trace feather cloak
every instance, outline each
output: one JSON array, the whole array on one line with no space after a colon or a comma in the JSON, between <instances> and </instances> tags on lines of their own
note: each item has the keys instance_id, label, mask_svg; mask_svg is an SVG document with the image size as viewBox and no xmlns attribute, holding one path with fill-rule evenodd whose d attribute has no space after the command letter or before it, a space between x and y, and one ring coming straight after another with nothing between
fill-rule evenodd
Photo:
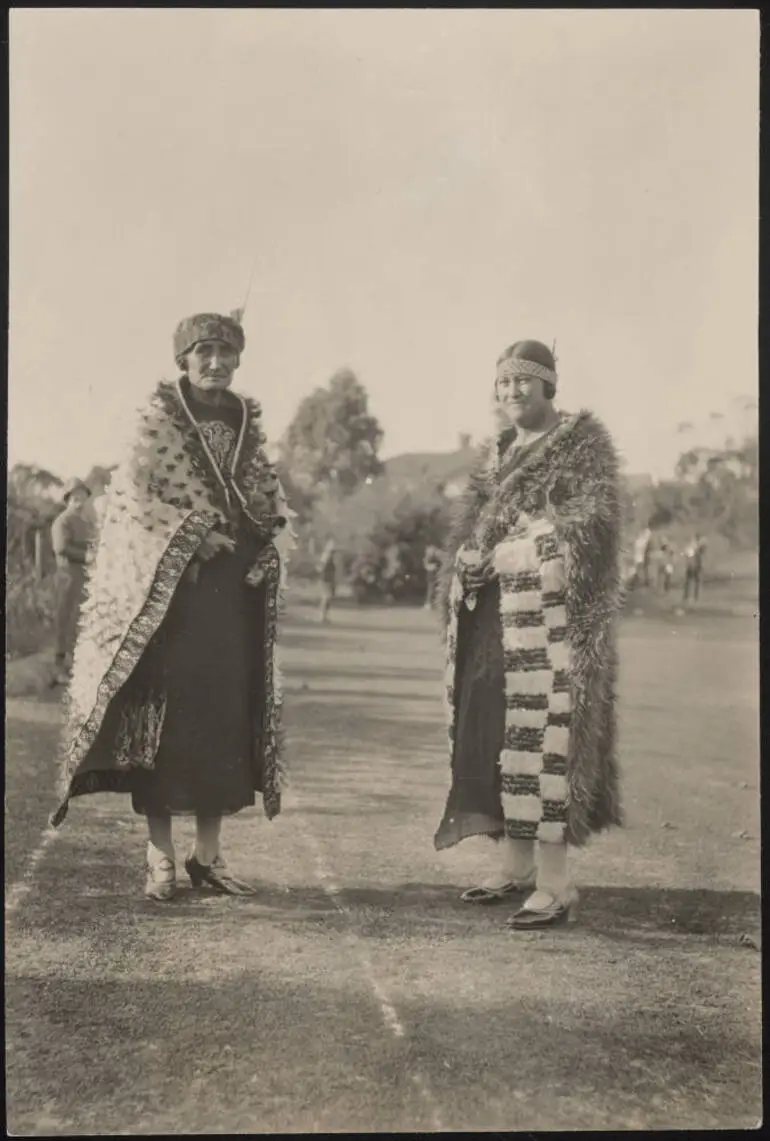
<instances>
[{"instance_id":1,"label":"feather cloak","mask_svg":"<svg viewBox=\"0 0 770 1141\"><path fill-rule=\"evenodd\" d=\"M497 440L486 444L455 514L438 589L446 646L445 695L451 752L455 738L458 614L467 603L457 570L459 553L465 549L490 554L500 582L500 613L503 638L506 719L504 744L499 759L505 831L510 836L583 845L591 833L622 823L616 750L615 691L617 672L615 622L620 603L620 503L617 455L608 432L593 415L585 411L572 415L561 414L559 423L515 463L510 450L499 456Z\"/></svg>"},{"instance_id":2,"label":"feather cloak","mask_svg":"<svg viewBox=\"0 0 770 1141\"><path fill-rule=\"evenodd\" d=\"M261 753L261 780L264 811L270 819L280 812L280 793L285 780L281 719L282 687L278 656L277 631L287 555L294 543L290 511L274 469L267 458L259 403L237 395L241 408L241 429L228 471L222 471L196 426L180 380L160 383L139 414L105 497L94 557L89 567L70 684L65 700L65 720L60 759L60 803L50 820L55 828L64 820L71 797L99 791L130 791L132 768L153 766L153 748L146 748L148 739L157 742L163 719L163 699L142 709L139 729L131 717L107 717L163 621L175 593L204 538L215 528L227 530L234 498L265 543L245 581L264 590L265 608L262 687L264 694L255 731Z\"/></svg>"}]
</instances>

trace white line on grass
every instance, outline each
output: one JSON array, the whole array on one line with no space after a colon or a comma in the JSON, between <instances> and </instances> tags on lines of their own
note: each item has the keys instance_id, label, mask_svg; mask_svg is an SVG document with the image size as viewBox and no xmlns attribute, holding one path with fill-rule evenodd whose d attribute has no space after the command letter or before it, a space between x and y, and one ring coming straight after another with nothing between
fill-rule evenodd
<instances>
[{"instance_id":1,"label":"white line on grass","mask_svg":"<svg viewBox=\"0 0 770 1141\"><path fill-rule=\"evenodd\" d=\"M325 893L335 908L346 920L348 925L347 936L357 953L379 1006L384 1026L398 1039L406 1037L406 1031L386 990L376 975L372 962L353 926L354 921L352 913L342 900L341 892L326 863L320 846L310 829L305 818L305 827L302 831L302 835L312 849L317 876ZM417 1071L412 1071L410 1077L426 1104L431 1114L433 1131L443 1131L437 1100L424 1077ZM301 813L301 804L297 792L293 789L293 798Z\"/></svg>"},{"instance_id":2,"label":"white line on grass","mask_svg":"<svg viewBox=\"0 0 770 1141\"><path fill-rule=\"evenodd\" d=\"M13 915L31 891L35 874L42 859L52 842L57 836L57 830L49 826L42 833L38 844L27 860L25 869L20 879L7 890L5 900L5 911L6 917ZM11 718L37 724L56 724L61 718L61 710L58 705L52 706L42 705L33 699L9 698L6 702L6 719Z\"/></svg>"},{"instance_id":3,"label":"white line on grass","mask_svg":"<svg viewBox=\"0 0 770 1141\"><path fill-rule=\"evenodd\" d=\"M5 910L6 917L13 915L32 889L34 876L40 863L48 848L57 836L57 831L50 826L42 833L39 843L29 857L24 871L21 877L6 893Z\"/></svg>"}]
</instances>

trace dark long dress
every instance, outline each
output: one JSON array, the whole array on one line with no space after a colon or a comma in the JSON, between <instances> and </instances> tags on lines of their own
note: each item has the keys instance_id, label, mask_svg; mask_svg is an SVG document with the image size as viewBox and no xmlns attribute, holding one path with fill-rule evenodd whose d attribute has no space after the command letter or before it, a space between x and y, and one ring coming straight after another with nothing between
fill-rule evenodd
<instances>
[{"instance_id":1,"label":"dark long dress","mask_svg":"<svg viewBox=\"0 0 770 1141\"><path fill-rule=\"evenodd\" d=\"M165 716L153 770L136 770L131 779L133 809L143 815L229 815L255 803L255 789L260 789L258 734L260 723L265 590L246 585L244 579L262 545L243 516L234 518L228 532L237 542L235 553L220 553L207 562L197 563L197 578L183 577L162 625L130 682L133 693L162 692L165 697ZM190 400L196 419L206 426L205 434L213 453L224 456L234 444L240 425L240 409L228 404L213 408Z\"/></svg>"},{"instance_id":2,"label":"dark long dress","mask_svg":"<svg viewBox=\"0 0 770 1141\"><path fill-rule=\"evenodd\" d=\"M442 820L435 837L435 847L440 850L449 847L470 836L483 835L499 838L504 832L499 756L503 745L505 726L504 667L498 585L495 581L479 591L476 607L472 610L462 606L458 618L455 739L452 760L452 783Z\"/></svg>"}]
</instances>

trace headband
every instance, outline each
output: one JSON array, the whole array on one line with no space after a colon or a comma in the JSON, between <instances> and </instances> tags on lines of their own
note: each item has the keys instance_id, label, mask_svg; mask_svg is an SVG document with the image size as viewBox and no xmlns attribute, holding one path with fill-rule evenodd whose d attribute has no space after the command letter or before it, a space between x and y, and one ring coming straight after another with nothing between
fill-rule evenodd
<instances>
[{"instance_id":1,"label":"headband","mask_svg":"<svg viewBox=\"0 0 770 1141\"><path fill-rule=\"evenodd\" d=\"M558 374L547 367L523 358L507 358L498 367L498 378L512 378L523 376L532 376L551 383L556 387L558 380Z\"/></svg>"}]
</instances>

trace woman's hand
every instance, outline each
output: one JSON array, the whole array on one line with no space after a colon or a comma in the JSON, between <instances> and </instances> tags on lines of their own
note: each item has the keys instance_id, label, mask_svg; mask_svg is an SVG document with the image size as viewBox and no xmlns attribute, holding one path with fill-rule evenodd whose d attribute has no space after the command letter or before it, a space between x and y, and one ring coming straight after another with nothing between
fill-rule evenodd
<instances>
[{"instance_id":1,"label":"woman's hand","mask_svg":"<svg viewBox=\"0 0 770 1141\"><path fill-rule=\"evenodd\" d=\"M233 553L235 549L235 541L215 531L211 531L203 540L198 549L195 555L202 561L207 561L224 551L229 553Z\"/></svg>"},{"instance_id":2,"label":"woman's hand","mask_svg":"<svg viewBox=\"0 0 770 1141\"><path fill-rule=\"evenodd\" d=\"M458 558L460 578L465 591L469 593L475 593L496 578L496 572L494 567L492 553L482 557L478 552L461 552Z\"/></svg>"},{"instance_id":3,"label":"woman's hand","mask_svg":"<svg viewBox=\"0 0 770 1141\"><path fill-rule=\"evenodd\" d=\"M497 576L493 563L492 555L490 554L484 558L481 562L467 568L465 581L467 589L472 592L476 592L486 585L494 581Z\"/></svg>"}]
</instances>

